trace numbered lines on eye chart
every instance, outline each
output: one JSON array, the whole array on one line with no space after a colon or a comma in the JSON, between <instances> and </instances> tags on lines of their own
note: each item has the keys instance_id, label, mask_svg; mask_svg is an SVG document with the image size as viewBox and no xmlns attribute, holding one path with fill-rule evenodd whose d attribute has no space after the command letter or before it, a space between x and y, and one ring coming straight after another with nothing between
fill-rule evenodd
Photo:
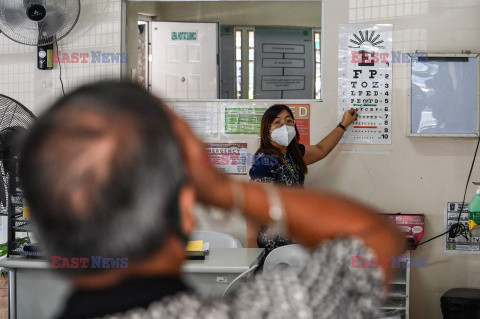
<instances>
[{"instance_id":1,"label":"numbered lines on eye chart","mask_svg":"<svg viewBox=\"0 0 480 319\"><path fill-rule=\"evenodd\" d=\"M352 108L358 109L358 118L349 128L340 142L345 143L370 144L391 144L392 67L391 62L392 36L392 25L352 25L340 25L340 31L339 48L338 115L340 119L344 112Z\"/></svg>"},{"instance_id":2,"label":"numbered lines on eye chart","mask_svg":"<svg viewBox=\"0 0 480 319\"><path fill-rule=\"evenodd\" d=\"M346 70L346 77L348 80L342 92L342 113L351 108L358 108L358 117L354 124L349 128L351 140L366 141L371 141L371 143L382 144L382 142L390 141L391 125L391 74L388 69L369 69L355 68Z\"/></svg>"}]
</instances>

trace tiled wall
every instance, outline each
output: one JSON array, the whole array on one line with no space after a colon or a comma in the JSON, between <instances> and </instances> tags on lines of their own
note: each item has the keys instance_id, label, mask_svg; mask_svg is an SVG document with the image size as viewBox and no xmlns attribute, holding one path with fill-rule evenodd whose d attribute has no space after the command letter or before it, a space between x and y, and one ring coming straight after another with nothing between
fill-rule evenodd
<instances>
[{"instance_id":1,"label":"tiled wall","mask_svg":"<svg viewBox=\"0 0 480 319\"><path fill-rule=\"evenodd\" d=\"M92 63L91 51L100 51L104 53L121 53L121 0L81 0L81 12L80 17L74 29L63 39L59 41L59 49L66 52L70 55L75 52L82 53L90 53L86 63L62 63L62 77L66 93L82 85L103 79L120 79L121 63ZM36 55L38 47L19 44L9 39L4 35L0 33L0 94L8 96L20 102L37 115L46 109L52 102L63 94L59 77L61 72L57 64L53 70L38 70L36 66L37 60ZM2 218L0 225L0 243L6 242L6 218Z\"/></svg>"},{"instance_id":2,"label":"tiled wall","mask_svg":"<svg viewBox=\"0 0 480 319\"><path fill-rule=\"evenodd\" d=\"M121 53L121 0L81 0L81 10L80 17L74 29L63 39L59 41L59 50L68 53L71 57L71 53L88 53L87 63L62 63L62 78L66 93L84 84L104 79L120 79L120 63L92 63L91 51L99 51L106 53ZM41 113L53 101L62 95L62 89L60 79L60 70L57 64L53 70L44 71L36 69L36 47L19 44L0 34L0 93L12 97L37 114Z\"/></svg>"}]
</instances>

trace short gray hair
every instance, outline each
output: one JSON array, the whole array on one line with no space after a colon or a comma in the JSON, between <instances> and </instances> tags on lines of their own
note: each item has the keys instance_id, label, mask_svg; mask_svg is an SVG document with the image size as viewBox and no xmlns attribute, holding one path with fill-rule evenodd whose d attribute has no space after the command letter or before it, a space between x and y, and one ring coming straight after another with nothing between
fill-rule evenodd
<instances>
[{"instance_id":1,"label":"short gray hair","mask_svg":"<svg viewBox=\"0 0 480 319\"><path fill-rule=\"evenodd\" d=\"M31 208L32 218L42 247L51 255L59 255L66 258L96 256L133 259L142 258L160 248L169 230L174 230L178 221L178 192L186 180L181 152L164 105L138 85L126 83L106 82L83 87L61 99L42 115L31 129L22 146L20 165L21 178L26 198Z\"/></svg>"}]
</instances>

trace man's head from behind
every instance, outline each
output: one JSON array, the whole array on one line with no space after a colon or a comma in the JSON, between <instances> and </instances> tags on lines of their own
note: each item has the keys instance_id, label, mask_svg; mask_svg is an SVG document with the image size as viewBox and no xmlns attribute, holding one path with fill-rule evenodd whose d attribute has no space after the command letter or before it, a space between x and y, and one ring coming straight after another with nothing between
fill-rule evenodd
<instances>
[{"instance_id":1,"label":"man's head from behind","mask_svg":"<svg viewBox=\"0 0 480 319\"><path fill-rule=\"evenodd\" d=\"M165 109L160 102L137 85L124 83L99 83L84 87L62 98L38 119L24 142L21 154L20 170L25 194L31 208L33 221L41 244L49 254L70 258L89 258L93 256L141 259L156 251L160 250L168 235L175 232L180 233L179 194L186 181L180 150Z\"/></svg>"}]
</instances>

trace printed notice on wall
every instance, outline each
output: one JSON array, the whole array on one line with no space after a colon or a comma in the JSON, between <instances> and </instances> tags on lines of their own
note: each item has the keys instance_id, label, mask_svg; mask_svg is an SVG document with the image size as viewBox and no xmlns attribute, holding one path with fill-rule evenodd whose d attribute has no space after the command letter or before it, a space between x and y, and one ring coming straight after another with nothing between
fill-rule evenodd
<instances>
[{"instance_id":1,"label":"printed notice on wall","mask_svg":"<svg viewBox=\"0 0 480 319\"><path fill-rule=\"evenodd\" d=\"M227 135L256 135L260 136L261 120L267 108L265 107L225 107L224 120L224 133ZM306 145L310 145L310 104L286 104L290 107L295 118L295 122L300 134L300 143Z\"/></svg>"},{"instance_id":2,"label":"printed notice on wall","mask_svg":"<svg viewBox=\"0 0 480 319\"><path fill-rule=\"evenodd\" d=\"M267 108L265 107L226 107L224 115L225 126L224 127L226 135L259 135L260 129L261 120L263 115Z\"/></svg>"},{"instance_id":3,"label":"printed notice on wall","mask_svg":"<svg viewBox=\"0 0 480 319\"><path fill-rule=\"evenodd\" d=\"M218 108L216 107L183 106L177 106L173 108L177 114L179 114L190 126L197 136L202 137L214 137L218 136Z\"/></svg>"},{"instance_id":4,"label":"printed notice on wall","mask_svg":"<svg viewBox=\"0 0 480 319\"><path fill-rule=\"evenodd\" d=\"M313 61L314 46L312 28L286 27L255 27L254 48L255 48L254 63L255 69L253 73L255 78L254 85L255 99L311 99L313 91L314 68Z\"/></svg>"},{"instance_id":5,"label":"printed notice on wall","mask_svg":"<svg viewBox=\"0 0 480 319\"><path fill-rule=\"evenodd\" d=\"M310 104L287 104L293 112L296 126L300 134L300 138L299 143L306 145L310 145Z\"/></svg>"},{"instance_id":6,"label":"printed notice on wall","mask_svg":"<svg viewBox=\"0 0 480 319\"><path fill-rule=\"evenodd\" d=\"M462 202L447 202L445 209L445 231L450 230L451 226L457 223L460 212L461 214L459 222L465 226L466 232L454 238L450 238L448 232L444 237L445 246L444 251L445 253L468 254L480 254L480 237L474 237L468 229L469 217L468 207L469 203L465 202L462 210Z\"/></svg>"},{"instance_id":7,"label":"printed notice on wall","mask_svg":"<svg viewBox=\"0 0 480 319\"><path fill-rule=\"evenodd\" d=\"M358 118L349 128L340 142L344 143L367 144L391 144L391 116L392 72L391 60L392 44L392 25L382 24L340 24L339 53L338 108L338 117L340 122L345 111L351 108L358 108Z\"/></svg>"},{"instance_id":8,"label":"printed notice on wall","mask_svg":"<svg viewBox=\"0 0 480 319\"><path fill-rule=\"evenodd\" d=\"M245 155L247 152L247 143L206 143L206 159L205 163L207 164L211 163L212 164L223 173L231 175L247 175L247 161Z\"/></svg>"}]
</instances>

